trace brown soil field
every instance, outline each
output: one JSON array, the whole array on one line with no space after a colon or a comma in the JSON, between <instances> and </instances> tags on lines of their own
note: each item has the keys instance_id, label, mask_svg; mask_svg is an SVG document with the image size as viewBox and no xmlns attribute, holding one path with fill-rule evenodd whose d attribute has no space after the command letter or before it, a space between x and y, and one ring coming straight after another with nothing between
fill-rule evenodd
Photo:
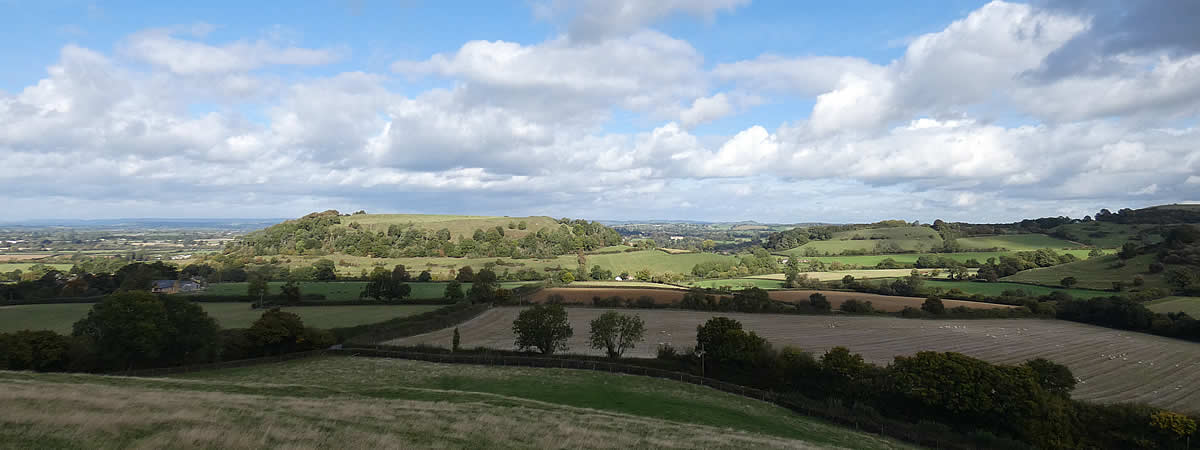
<instances>
[{"instance_id":1,"label":"brown soil field","mask_svg":"<svg viewBox=\"0 0 1200 450\"><path fill-rule=\"evenodd\" d=\"M549 288L538 291L529 299L534 302L542 302L552 295L562 295L567 303L591 305L593 297L605 297L618 296L628 299L636 299L643 296L650 296L659 304L672 304L681 300L686 291L680 290L644 288ZM819 292L825 295L835 310L846 300L853 299L872 302L875 309L890 312L897 312L908 306L919 308L925 300L924 298L912 297L886 296L877 294L837 291L795 290L778 290L769 292L770 297L775 300L791 302L807 302L812 294ZM1013 306L960 300L942 300L947 308L962 306L973 308L1009 308Z\"/></svg>"},{"instance_id":2,"label":"brown soil field","mask_svg":"<svg viewBox=\"0 0 1200 450\"><path fill-rule=\"evenodd\" d=\"M745 328L765 337L777 347L792 346L819 354L835 346L845 346L873 363L885 365L898 355L908 355L925 350L958 352L997 363L1019 363L1039 356L1069 366L1080 381L1073 395L1079 399L1101 402L1140 402L1184 412L1200 413L1200 344L1064 321L1035 319L924 320L889 317L749 314L669 310L619 310L624 313L641 315L647 326L646 341L629 351L628 356L653 357L659 343L668 343L678 348L694 346L696 327L713 316L726 316L741 321ZM521 308L495 308L459 326L462 347L513 348L512 323ZM569 308L569 318L575 333L569 343L571 353L602 354L589 348L587 342L590 321L609 309L597 308ZM450 346L452 328L388 342L400 345L424 344Z\"/></svg>"}]
</instances>

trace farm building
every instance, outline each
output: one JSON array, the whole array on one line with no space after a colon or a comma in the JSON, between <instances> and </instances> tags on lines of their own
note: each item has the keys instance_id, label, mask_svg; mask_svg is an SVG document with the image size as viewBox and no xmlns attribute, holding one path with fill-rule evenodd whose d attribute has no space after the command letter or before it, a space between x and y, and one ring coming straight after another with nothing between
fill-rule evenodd
<instances>
[{"instance_id":1,"label":"farm building","mask_svg":"<svg viewBox=\"0 0 1200 450\"><path fill-rule=\"evenodd\" d=\"M157 280L153 282L151 292L155 293L170 294L196 292L204 290L204 286L200 283L193 280Z\"/></svg>"}]
</instances>

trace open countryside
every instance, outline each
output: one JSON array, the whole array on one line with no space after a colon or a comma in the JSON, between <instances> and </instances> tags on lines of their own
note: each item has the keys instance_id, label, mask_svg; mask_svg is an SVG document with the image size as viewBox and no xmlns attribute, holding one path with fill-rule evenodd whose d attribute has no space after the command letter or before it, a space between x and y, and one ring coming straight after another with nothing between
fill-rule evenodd
<instances>
[{"instance_id":1,"label":"open countryside","mask_svg":"<svg viewBox=\"0 0 1200 450\"><path fill-rule=\"evenodd\" d=\"M1156 406L1200 413L1200 355L1194 343L1067 322L1034 320L996 320L938 321L867 317L824 317L722 313L742 322L745 326L778 345L790 345L809 351L821 352L836 346L844 346L876 363L887 364L895 356L926 350L960 352L994 362L1018 362L1037 357L1043 357L1066 364L1081 381L1074 394L1075 398L1108 402L1146 402ZM659 344L668 344L680 348L692 345L696 338L696 327L715 314L705 312L648 310L631 312L646 320L647 341L630 352L644 357L653 356ZM459 326L464 346L511 349L513 345L512 323L520 308L497 308ZM451 329L395 340L392 344L449 346L451 339ZM572 328L586 330L588 323L606 310L589 308L573 308L568 310ZM591 353L584 334L576 334L568 343L570 352Z\"/></svg>"},{"instance_id":2,"label":"open countryside","mask_svg":"<svg viewBox=\"0 0 1200 450\"><path fill-rule=\"evenodd\" d=\"M1200 0L944 0L817 3L758 0L629 0L212 2L0 1L0 233L0 450L185 449L481 449L1194 450L1200 439Z\"/></svg>"}]
</instances>

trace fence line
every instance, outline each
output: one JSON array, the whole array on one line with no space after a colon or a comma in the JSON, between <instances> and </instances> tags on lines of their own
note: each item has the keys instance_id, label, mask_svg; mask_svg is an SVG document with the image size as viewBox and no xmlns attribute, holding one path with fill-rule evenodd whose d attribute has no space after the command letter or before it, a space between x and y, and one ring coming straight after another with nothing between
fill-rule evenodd
<instances>
[{"instance_id":1,"label":"fence line","mask_svg":"<svg viewBox=\"0 0 1200 450\"><path fill-rule=\"evenodd\" d=\"M818 418L854 429L921 445L950 449L970 449L974 446L937 439L922 438L921 433L908 424L898 423L887 425L859 421L854 418L839 414L829 408L816 407L790 399L777 393L686 373L642 366L591 360L485 354L464 354L430 353L384 349L379 347L372 348L352 347L328 350L326 354L404 359L441 363L575 369L611 372L673 380L713 388L724 392L767 402L806 416Z\"/></svg>"},{"instance_id":2,"label":"fence line","mask_svg":"<svg viewBox=\"0 0 1200 450\"><path fill-rule=\"evenodd\" d=\"M290 353L281 355L237 360L203 364L158 368L112 372L111 375L138 377L154 377L173 374L229 368L247 367L255 365L281 362L318 356L325 354L330 351L322 349L303 352Z\"/></svg>"}]
</instances>

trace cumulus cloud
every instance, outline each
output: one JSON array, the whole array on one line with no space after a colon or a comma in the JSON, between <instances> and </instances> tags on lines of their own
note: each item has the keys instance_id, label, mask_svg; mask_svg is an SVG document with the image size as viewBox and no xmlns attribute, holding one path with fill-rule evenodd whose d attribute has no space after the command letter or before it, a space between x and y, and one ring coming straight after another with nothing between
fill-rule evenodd
<instances>
[{"instance_id":1,"label":"cumulus cloud","mask_svg":"<svg viewBox=\"0 0 1200 450\"><path fill-rule=\"evenodd\" d=\"M1089 214L1098 209L1200 199L1200 129L1192 125L1199 112L1197 61L1184 44L1124 45L1106 54L1121 70L1065 72L1052 78L1038 73L1101 23L1096 16L1067 8L993 2L933 33L914 37L897 60L879 65L853 55L799 56L772 54L712 65L689 42L642 27L674 12L707 15L735 8L744 2L640 3L605 19L585 19L612 25L527 45L500 40L466 42L453 51L393 63L391 73L349 72L293 78L271 73L272 66L323 64L339 52L295 47L276 37L221 44L205 43L210 26L150 31L130 35L114 54L67 45L42 78L13 93L0 93L0 207L27 215L152 215L190 195L219 215L290 216L328 207L440 212L570 215L594 218L682 217L789 221L906 219L1003 220L1040 215ZM811 110L797 109L767 125L737 116L778 95L812 100ZM730 117L740 126L714 134L699 125ZM438 87L410 92L403 79L436 78Z\"/></svg>"}]
</instances>

